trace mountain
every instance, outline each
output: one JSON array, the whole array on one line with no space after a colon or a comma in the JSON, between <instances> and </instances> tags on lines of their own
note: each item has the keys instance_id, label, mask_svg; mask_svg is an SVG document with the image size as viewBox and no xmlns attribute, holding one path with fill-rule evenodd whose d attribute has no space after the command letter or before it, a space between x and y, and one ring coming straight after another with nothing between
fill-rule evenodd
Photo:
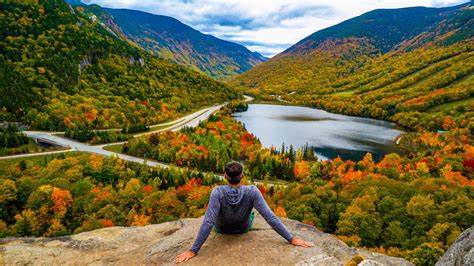
<instances>
[{"instance_id":1,"label":"mountain","mask_svg":"<svg viewBox=\"0 0 474 266\"><path fill-rule=\"evenodd\" d=\"M1 247L0 254L6 265L27 264L37 263L58 265L63 264L114 264L149 265L154 264L164 265L171 264L176 256L190 247L202 220L189 218L170 222L140 227L111 227L64 237L50 238L7 238L0 241ZM243 235L220 235L212 233L201 250L199 255L187 262L194 265L206 265L218 263L224 265L357 265L414 265L406 260L347 246L344 242L329 234L324 233L311 226L288 219L282 219L285 226L297 236L315 243L315 248L304 248L292 246L273 231L263 218L257 215L254 222L254 229Z\"/></svg>"},{"instance_id":2,"label":"mountain","mask_svg":"<svg viewBox=\"0 0 474 266\"><path fill-rule=\"evenodd\" d=\"M456 127L468 127L474 132L474 124L470 119L474 114L474 12L472 4L468 3L452 7L440 8L428 8L420 7L386 10L375 10L312 34L280 54L248 71L230 82L230 84L239 87L248 93L265 100L280 100L325 109L329 111L388 120L410 128L423 128L433 130L446 130Z\"/></svg>"},{"instance_id":3,"label":"mountain","mask_svg":"<svg viewBox=\"0 0 474 266\"><path fill-rule=\"evenodd\" d=\"M194 29L171 17L151 14L135 10L102 8L96 5L90 5L85 8L85 12L95 14L98 19L108 26L132 41L161 58L169 60L218 79L225 80L232 78L250 69L260 63L266 61L266 58L257 53L253 53L243 46L238 44L222 40L210 35L204 34Z\"/></svg>"},{"instance_id":4,"label":"mountain","mask_svg":"<svg viewBox=\"0 0 474 266\"><path fill-rule=\"evenodd\" d=\"M235 90L206 76L150 54L134 44L117 37L113 30L92 16L87 16L73 9L63 0L50 0L31 4L0 4L2 9L0 37L0 93L9 96L0 98L1 120L20 121L37 128L51 130L62 130L68 127L112 128L132 124L154 124L168 120L200 108L237 97Z\"/></svg>"},{"instance_id":5,"label":"mountain","mask_svg":"<svg viewBox=\"0 0 474 266\"><path fill-rule=\"evenodd\" d=\"M255 51L255 52L252 53L263 62L268 61L268 58L259 53Z\"/></svg>"},{"instance_id":6,"label":"mountain","mask_svg":"<svg viewBox=\"0 0 474 266\"><path fill-rule=\"evenodd\" d=\"M317 47L326 40L331 39L358 38L362 38L366 39L380 52L385 53L393 49L403 41L410 39L424 32L434 31L439 23L458 14L460 8L465 7L465 5L443 8L414 7L397 9L380 9L371 11L359 16L345 21L332 27L327 28L316 32L305 38L286 50L283 54L300 53L309 52ZM466 27L467 30L474 31Z\"/></svg>"}]
</instances>

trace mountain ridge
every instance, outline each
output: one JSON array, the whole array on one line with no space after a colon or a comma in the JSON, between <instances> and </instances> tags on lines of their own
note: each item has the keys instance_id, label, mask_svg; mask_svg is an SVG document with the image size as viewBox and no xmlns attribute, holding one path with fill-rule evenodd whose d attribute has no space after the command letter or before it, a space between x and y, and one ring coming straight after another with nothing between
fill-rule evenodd
<instances>
[{"instance_id":1,"label":"mountain ridge","mask_svg":"<svg viewBox=\"0 0 474 266\"><path fill-rule=\"evenodd\" d=\"M203 33L183 23L175 18L167 16L148 13L143 11L128 9L120 9L104 8L97 5L90 5L86 6L79 6L85 10L93 13L107 25L111 25L120 27L115 29L122 33L128 39L132 41L161 58L169 60L223 81L229 79L241 73L266 60L266 58L249 50L243 46L239 44L223 40L211 35Z\"/></svg>"},{"instance_id":2,"label":"mountain ridge","mask_svg":"<svg viewBox=\"0 0 474 266\"><path fill-rule=\"evenodd\" d=\"M358 38L368 38L382 53L386 53L392 49L403 40L410 39L423 32L431 30L451 13L470 5L469 3L454 6L441 8L423 7L422 6L393 9L376 9L365 13L359 16L349 19L330 27L315 32L304 38L280 54L303 53L315 48L326 39L337 39L353 37ZM390 35L386 34L390 31ZM408 17L410 19L403 19Z\"/></svg>"}]
</instances>

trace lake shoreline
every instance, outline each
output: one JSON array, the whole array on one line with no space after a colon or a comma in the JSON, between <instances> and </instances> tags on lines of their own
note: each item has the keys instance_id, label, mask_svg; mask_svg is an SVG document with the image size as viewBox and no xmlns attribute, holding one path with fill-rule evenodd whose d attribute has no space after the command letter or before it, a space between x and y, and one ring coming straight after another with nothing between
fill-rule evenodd
<instances>
[{"instance_id":1,"label":"lake shoreline","mask_svg":"<svg viewBox=\"0 0 474 266\"><path fill-rule=\"evenodd\" d=\"M344 113L339 113L330 111L312 106L311 105L301 104L294 103L282 100L255 100L255 98L248 104L256 104L273 105L286 106L303 107L312 109L317 110L321 110L329 113L353 117L366 118L381 121L392 123L402 131L406 132L405 133L409 132L413 132L416 131L412 128L405 127L395 122L388 120L380 119L369 116L363 116Z\"/></svg>"},{"instance_id":2,"label":"lake shoreline","mask_svg":"<svg viewBox=\"0 0 474 266\"><path fill-rule=\"evenodd\" d=\"M368 152L372 153L375 159L380 159L385 155L391 153L405 154L406 150L402 149L397 143L404 131L399 128L396 123L371 118L332 113L324 110L305 106L281 104L274 104L270 102L260 103L252 102L246 112L235 113L234 119L245 124L246 128L258 138L264 147L280 147L284 142L286 147L292 145L296 148L302 148L306 143L313 148L317 156L324 159L333 159L339 155L344 159L359 160Z\"/></svg>"}]
</instances>

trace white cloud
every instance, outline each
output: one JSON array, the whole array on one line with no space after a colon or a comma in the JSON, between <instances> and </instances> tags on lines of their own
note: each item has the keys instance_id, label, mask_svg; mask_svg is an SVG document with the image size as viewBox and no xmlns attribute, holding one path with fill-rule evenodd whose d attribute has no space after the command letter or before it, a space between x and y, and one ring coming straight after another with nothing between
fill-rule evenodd
<instances>
[{"instance_id":1,"label":"white cloud","mask_svg":"<svg viewBox=\"0 0 474 266\"><path fill-rule=\"evenodd\" d=\"M95 3L106 7L135 9L155 14L171 16L205 33L211 34L219 38L244 44L251 50L256 51L268 56L278 53L307 36L316 31L336 24L352 17L357 16L374 9L383 8L397 8L413 6L422 6L435 7L453 5L463 3L467 0L327 0L156 0L82 0L87 3Z\"/></svg>"}]
</instances>

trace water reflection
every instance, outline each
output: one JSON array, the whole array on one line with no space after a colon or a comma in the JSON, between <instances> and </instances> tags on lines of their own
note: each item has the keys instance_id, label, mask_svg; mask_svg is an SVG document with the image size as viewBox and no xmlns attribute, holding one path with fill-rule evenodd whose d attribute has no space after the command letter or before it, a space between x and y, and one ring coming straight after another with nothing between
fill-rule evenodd
<instances>
[{"instance_id":1,"label":"water reflection","mask_svg":"<svg viewBox=\"0 0 474 266\"><path fill-rule=\"evenodd\" d=\"M284 141L286 146L292 145L296 147L302 147L307 143L314 148L316 153L320 159L332 159L339 155L344 159L359 160L368 152L372 153L375 160L382 158L385 154L393 152L403 153L394 142L397 136L403 132L392 123L372 119L334 114L321 110L303 107L261 104L251 104L247 112L235 114L236 119L244 123L247 129L259 138L264 146L269 147L273 146L280 147Z\"/></svg>"}]
</instances>

